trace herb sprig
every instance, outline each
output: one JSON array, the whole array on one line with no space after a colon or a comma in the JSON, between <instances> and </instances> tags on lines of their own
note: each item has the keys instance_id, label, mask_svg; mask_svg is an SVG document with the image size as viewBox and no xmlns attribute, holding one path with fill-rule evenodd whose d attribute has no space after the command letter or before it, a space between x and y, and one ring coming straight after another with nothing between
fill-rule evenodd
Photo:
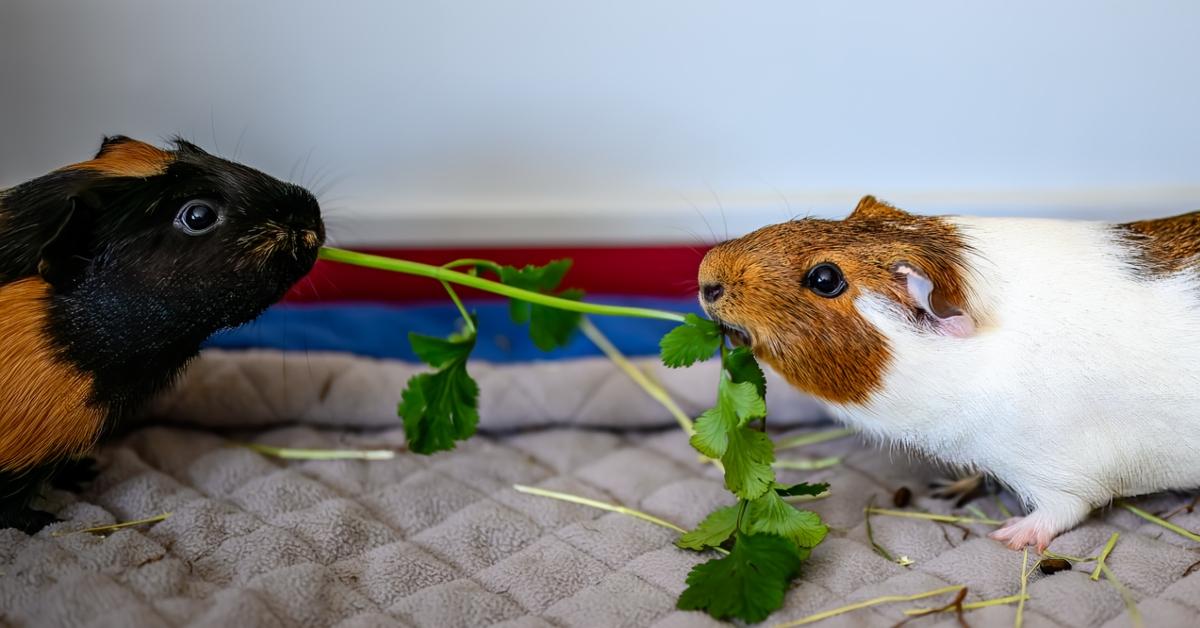
<instances>
[{"instance_id":1,"label":"herb sprig","mask_svg":"<svg viewBox=\"0 0 1200 628\"><path fill-rule=\"evenodd\" d=\"M542 351L564 346L582 323L582 314L627 316L679 322L660 342L661 359L667 367L686 367L720 354L721 366L716 405L696 418L690 443L698 452L721 463L727 488L736 498L736 504L714 510L693 530L684 532L675 544L691 551L720 550L724 555L696 566L687 576L687 586L677 603L679 609L705 611L716 618L760 622L782 605L785 592L812 551L829 531L816 513L796 508L783 498L822 494L828 484L779 484L773 468L776 447L766 432L766 380L751 351L746 347L729 348L719 325L698 316L651 309L586 303L581 291L559 289L572 262L559 259L542 266L505 267L488 260L466 259L436 266L325 247L320 256L327 260L427 277L441 282L463 317L463 328L445 339L410 333L409 339L415 354L436 371L413 376L403 391L399 408L410 449L422 455L445 450L474 434L478 421L478 386L466 368L478 334L475 321L450 284L478 289L509 297L512 321L528 324L531 339ZM485 273L496 277L495 281L482 277Z\"/></svg>"}]
</instances>

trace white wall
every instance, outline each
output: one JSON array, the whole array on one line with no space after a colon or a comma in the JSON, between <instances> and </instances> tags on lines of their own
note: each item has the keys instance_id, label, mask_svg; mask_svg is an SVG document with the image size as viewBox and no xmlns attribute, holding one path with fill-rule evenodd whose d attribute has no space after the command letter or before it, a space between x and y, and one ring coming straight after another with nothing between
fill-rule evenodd
<instances>
[{"instance_id":1,"label":"white wall","mask_svg":"<svg viewBox=\"0 0 1200 628\"><path fill-rule=\"evenodd\" d=\"M718 236L803 213L843 214L862 193L872 192L922 212L992 212L1127 216L1200 208L1200 3L1187 0L1151 2L816 2L588 1L423 1L0 0L0 186L87 156L106 132L158 139L178 132L212 149L239 157L270 172L322 188L343 242L400 241L411 242L629 239L674 240L712 239L702 213Z\"/></svg>"}]
</instances>

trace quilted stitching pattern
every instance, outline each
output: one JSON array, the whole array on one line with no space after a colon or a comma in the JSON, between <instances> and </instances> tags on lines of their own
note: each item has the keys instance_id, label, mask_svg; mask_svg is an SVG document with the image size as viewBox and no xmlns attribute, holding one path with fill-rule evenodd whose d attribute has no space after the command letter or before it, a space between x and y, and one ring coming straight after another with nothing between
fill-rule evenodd
<instances>
[{"instance_id":1,"label":"quilted stitching pattern","mask_svg":"<svg viewBox=\"0 0 1200 628\"><path fill-rule=\"evenodd\" d=\"M713 468L700 464L679 431L617 432L553 429L480 437L451 452L427 458L404 454L391 461L286 462L233 447L220 435L177 427L150 425L105 447L103 473L82 496L54 492L50 504L67 520L31 538L13 530L0 531L0 610L4 622L18 626L574 626L717 626L703 614L676 611L673 606L689 568L708 557L675 549L672 532L626 516L517 493L510 485L526 483L626 504L688 527L728 499ZM900 484L921 491L934 472L930 466L890 455L851 438L806 449L804 455L844 455L844 465L787 479L830 480L835 495L810 505L835 526L772 621L783 621L878 595L914 593L952 584L967 584L973 600L1016 593L1021 556L981 536L986 527L967 528L879 516L872 518L877 542L916 561L907 569L880 557L867 544L862 508L872 494L883 504ZM1113 530L1122 534L1109 564L1135 595L1150 626L1187 625L1200 613L1200 571L1183 575L1200 560L1197 545L1121 511L1109 513L1062 537L1055 548L1066 553L1095 554ZM1129 625L1120 596L1110 585L1076 571L1030 578L1026 620L1028 626ZM291 427L242 436L273 444L310 447L374 447L398 445L404 439L398 430L370 433ZM77 534L53 537L50 532L153 515L170 509L174 516L154 526L119 531L106 538ZM898 622L905 603L858 611L820 625L888 626ZM973 626L1010 626L1012 606L970 613ZM1184 499L1165 495L1142 501L1148 509L1164 510ZM1200 512L1179 514L1173 522L1200 529ZM919 508L945 512L945 502L918 497ZM914 625L956 625L946 616L923 618Z\"/></svg>"},{"instance_id":2,"label":"quilted stitching pattern","mask_svg":"<svg viewBox=\"0 0 1200 628\"><path fill-rule=\"evenodd\" d=\"M156 401L154 413L174 420L232 429L278 425L296 421L381 428L393 428L396 420L396 395L414 374L428 370L424 365L332 353L284 353L266 350L229 351L207 350L190 366L181 385ZM515 364L496 364L472 360L469 369L481 388L480 424L487 429L511 429L553 425L572 425L619 428L673 425L671 418L617 367L603 357ZM667 369L655 358L637 358L632 361L663 385L684 410L695 416L713 404L719 364L714 360L685 369ZM768 398L774 426L809 423L825 415L817 403L786 385L777 374L768 373Z\"/></svg>"}]
</instances>

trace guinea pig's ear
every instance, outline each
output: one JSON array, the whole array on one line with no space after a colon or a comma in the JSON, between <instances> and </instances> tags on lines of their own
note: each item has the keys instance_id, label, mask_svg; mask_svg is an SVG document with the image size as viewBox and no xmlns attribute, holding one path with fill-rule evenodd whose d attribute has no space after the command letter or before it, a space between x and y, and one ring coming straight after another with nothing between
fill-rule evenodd
<instances>
[{"instance_id":1,"label":"guinea pig's ear","mask_svg":"<svg viewBox=\"0 0 1200 628\"><path fill-rule=\"evenodd\" d=\"M147 178L163 174L174 159L172 154L149 144L123 136L105 137L95 158L66 167L65 170L82 170L95 172L105 176Z\"/></svg>"},{"instance_id":2,"label":"guinea pig's ear","mask_svg":"<svg viewBox=\"0 0 1200 628\"><path fill-rule=\"evenodd\" d=\"M971 316L956 305L947 301L942 293L928 275L915 266L906 262L900 262L894 266L893 270L903 281L909 295L921 310L933 320L936 327L942 334L958 337L969 337L975 333L975 324Z\"/></svg>"},{"instance_id":3,"label":"guinea pig's ear","mask_svg":"<svg viewBox=\"0 0 1200 628\"><path fill-rule=\"evenodd\" d=\"M911 215L885 202L880 201L873 196L867 195L862 198L857 205L848 218L848 220L865 219L872 219L895 220L899 219L910 218Z\"/></svg>"},{"instance_id":4,"label":"guinea pig's ear","mask_svg":"<svg viewBox=\"0 0 1200 628\"><path fill-rule=\"evenodd\" d=\"M100 148L94 158L100 158L116 150L123 144L137 141L123 135L104 136Z\"/></svg>"},{"instance_id":5,"label":"guinea pig's ear","mask_svg":"<svg viewBox=\"0 0 1200 628\"><path fill-rule=\"evenodd\" d=\"M91 261L88 246L92 229L91 212L83 204L78 197L71 197L67 210L52 236L43 245L39 252L38 271L41 277L57 291L65 291L75 286Z\"/></svg>"}]
</instances>

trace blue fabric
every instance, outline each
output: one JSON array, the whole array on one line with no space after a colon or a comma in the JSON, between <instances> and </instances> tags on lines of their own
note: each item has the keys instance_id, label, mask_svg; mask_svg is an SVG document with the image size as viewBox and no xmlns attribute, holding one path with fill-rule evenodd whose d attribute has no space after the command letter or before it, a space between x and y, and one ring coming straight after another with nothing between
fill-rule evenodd
<instances>
[{"instance_id":1,"label":"blue fabric","mask_svg":"<svg viewBox=\"0 0 1200 628\"><path fill-rule=\"evenodd\" d=\"M419 305L339 304L283 304L272 307L258 320L238 328L219 333L208 342L207 346L229 349L267 348L295 351L340 351L372 357L416 361L407 340L409 331L443 338L454 331L461 316L452 303ZM577 333L567 347L544 353L534 345L525 326L511 322L507 301L479 301L466 304L478 317L479 338L472 358L495 362L513 362L560 359L603 355L597 347ZM617 347L630 356L657 356L659 338L675 324L667 321L600 316L593 316L592 321ZM698 314L699 308L694 297L683 299L629 298L588 300Z\"/></svg>"}]
</instances>

